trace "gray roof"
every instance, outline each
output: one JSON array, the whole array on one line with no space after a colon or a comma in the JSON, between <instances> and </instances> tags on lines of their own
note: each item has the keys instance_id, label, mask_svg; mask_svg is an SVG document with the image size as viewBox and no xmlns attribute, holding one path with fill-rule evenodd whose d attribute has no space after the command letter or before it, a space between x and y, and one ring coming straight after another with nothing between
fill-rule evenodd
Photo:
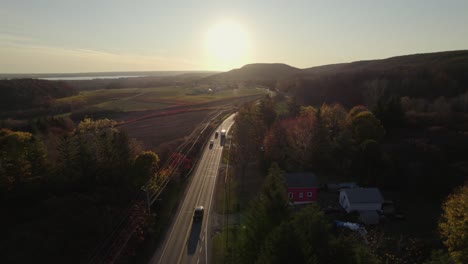
<instances>
[{"instance_id":1,"label":"gray roof","mask_svg":"<svg viewBox=\"0 0 468 264\"><path fill-rule=\"evenodd\" d=\"M341 192L345 192L347 197L350 203L383 203L384 199L378 188L354 188L350 189L345 189L341 190Z\"/></svg>"},{"instance_id":2,"label":"gray roof","mask_svg":"<svg viewBox=\"0 0 468 264\"><path fill-rule=\"evenodd\" d=\"M287 186L290 187L294 188L295 187L299 188L304 187L318 187L317 180L316 176L312 173L308 172L303 172L305 173L286 173L283 175L286 181Z\"/></svg>"}]
</instances>

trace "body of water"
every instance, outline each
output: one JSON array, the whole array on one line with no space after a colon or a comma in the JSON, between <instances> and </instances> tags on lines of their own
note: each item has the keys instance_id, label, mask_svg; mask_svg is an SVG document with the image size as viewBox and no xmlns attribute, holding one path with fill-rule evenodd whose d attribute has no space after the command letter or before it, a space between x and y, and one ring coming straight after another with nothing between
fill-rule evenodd
<instances>
[{"instance_id":1,"label":"body of water","mask_svg":"<svg viewBox=\"0 0 468 264\"><path fill-rule=\"evenodd\" d=\"M146 75L137 76L133 75L134 76L80 76L62 77L57 77L41 78L37 78L39 79L55 81L58 80L84 80L103 79L116 79L120 78L137 77L145 77Z\"/></svg>"}]
</instances>

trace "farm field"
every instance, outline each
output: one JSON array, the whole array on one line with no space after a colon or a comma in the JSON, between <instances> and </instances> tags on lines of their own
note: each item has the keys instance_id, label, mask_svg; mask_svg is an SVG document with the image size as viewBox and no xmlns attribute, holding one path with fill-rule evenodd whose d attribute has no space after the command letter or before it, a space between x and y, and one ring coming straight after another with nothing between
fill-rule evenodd
<instances>
[{"instance_id":1,"label":"farm field","mask_svg":"<svg viewBox=\"0 0 468 264\"><path fill-rule=\"evenodd\" d=\"M181 140L195 130L201 123L206 121L210 117L221 111L234 111L236 106L240 105L253 100L260 98L261 94L256 95L252 95L218 100L205 103L178 106L161 109L151 110L139 112L128 112L117 120L123 124L119 127L126 131L130 137L134 138L143 143L146 148L154 150L159 154L166 148L177 144L178 140Z\"/></svg>"},{"instance_id":2,"label":"farm field","mask_svg":"<svg viewBox=\"0 0 468 264\"><path fill-rule=\"evenodd\" d=\"M174 86L167 86L169 87L141 88L109 89L88 91L82 91L79 95L58 99L56 103L81 105L83 107L94 107L105 110L112 110L126 112L160 109L175 106L191 105L224 99L253 95L263 94L266 92L262 89L233 89L209 92L207 88L189 88Z\"/></svg>"}]
</instances>

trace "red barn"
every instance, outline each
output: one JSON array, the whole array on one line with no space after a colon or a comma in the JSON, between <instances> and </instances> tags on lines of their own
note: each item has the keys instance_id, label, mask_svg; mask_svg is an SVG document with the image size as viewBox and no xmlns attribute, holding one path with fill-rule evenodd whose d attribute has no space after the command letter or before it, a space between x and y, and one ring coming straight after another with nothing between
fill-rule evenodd
<instances>
[{"instance_id":1,"label":"red barn","mask_svg":"<svg viewBox=\"0 0 468 264\"><path fill-rule=\"evenodd\" d=\"M286 181L287 187L288 196L292 204L300 204L311 203L317 200L318 187L317 180L316 176L312 173L287 173L283 175Z\"/></svg>"}]
</instances>

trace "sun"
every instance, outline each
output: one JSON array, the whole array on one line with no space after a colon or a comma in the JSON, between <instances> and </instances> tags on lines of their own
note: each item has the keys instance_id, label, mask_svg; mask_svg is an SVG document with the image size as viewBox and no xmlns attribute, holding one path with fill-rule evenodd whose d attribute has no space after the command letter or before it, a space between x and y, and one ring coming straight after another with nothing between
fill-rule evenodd
<instances>
[{"instance_id":1,"label":"sun","mask_svg":"<svg viewBox=\"0 0 468 264\"><path fill-rule=\"evenodd\" d=\"M247 33L241 25L233 21L225 21L217 24L208 30L205 41L206 41L205 46L210 59L210 64L215 67L221 70L225 70L240 66L239 64L245 63L248 55L248 38Z\"/></svg>"}]
</instances>

